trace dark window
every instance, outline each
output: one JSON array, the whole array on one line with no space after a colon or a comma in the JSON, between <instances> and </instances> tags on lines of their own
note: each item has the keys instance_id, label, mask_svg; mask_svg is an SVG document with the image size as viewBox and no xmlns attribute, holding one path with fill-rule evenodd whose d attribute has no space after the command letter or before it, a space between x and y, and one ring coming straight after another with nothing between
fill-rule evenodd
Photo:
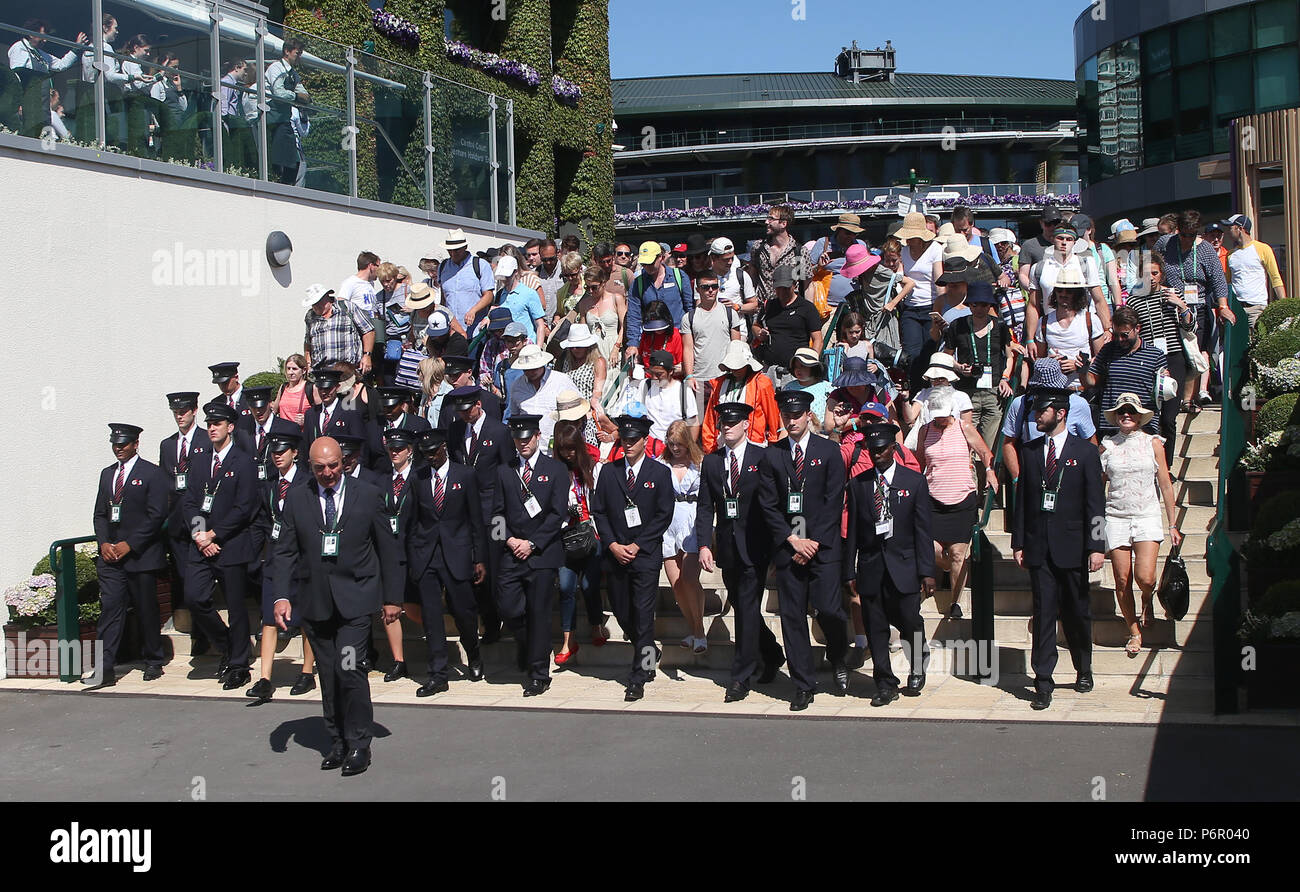
<instances>
[{"instance_id":1,"label":"dark window","mask_svg":"<svg viewBox=\"0 0 1300 892\"><path fill-rule=\"evenodd\" d=\"M1213 55L1217 58L1248 51L1251 45L1251 11L1249 7L1244 6L1238 8L1221 12L1213 17L1211 36L1213 47Z\"/></svg>"},{"instance_id":2,"label":"dark window","mask_svg":"<svg viewBox=\"0 0 1300 892\"><path fill-rule=\"evenodd\" d=\"M1171 38L1169 29L1160 29L1143 36L1142 40L1143 48L1143 70L1151 74L1155 74L1169 70L1172 65Z\"/></svg>"},{"instance_id":3,"label":"dark window","mask_svg":"<svg viewBox=\"0 0 1300 892\"><path fill-rule=\"evenodd\" d=\"M1260 49L1296 42L1300 33L1300 7L1292 0L1271 0L1272 1L1255 6L1255 48Z\"/></svg>"},{"instance_id":4,"label":"dark window","mask_svg":"<svg viewBox=\"0 0 1300 892\"><path fill-rule=\"evenodd\" d=\"M1282 47L1260 53L1254 56L1256 89L1256 110L1261 112L1300 105L1300 51L1295 47Z\"/></svg>"},{"instance_id":5,"label":"dark window","mask_svg":"<svg viewBox=\"0 0 1300 892\"><path fill-rule=\"evenodd\" d=\"M1179 23L1176 27L1176 65L1181 66L1194 65L1205 61L1208 56L1208 35L1207 20L1202 17Z\"/></svg>"}]
</instances>

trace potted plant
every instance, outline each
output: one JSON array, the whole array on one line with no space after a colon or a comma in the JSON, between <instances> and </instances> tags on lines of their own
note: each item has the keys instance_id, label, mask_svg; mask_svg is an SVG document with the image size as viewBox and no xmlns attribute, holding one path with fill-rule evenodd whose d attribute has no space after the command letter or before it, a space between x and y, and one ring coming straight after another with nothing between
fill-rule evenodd
<instances>
[{"instance_id":1,"label":"potted plant","mask_svg":"<svg viewBox=\"0 0 1300 892\"><path fill-rule=\"evenodd\" d=\"M1266 590L1276 582L1290 579L1295 576L1295 569L1300 563L1300 518L1295 515L1296 492L1281 492L1265 500L1259 508L1249 533L1242 547L1248 579L1248 590L1251 604L1257 602Z\"/></svg>"},{"instance_id":2,"label":"potted plant","mask_svg":"<svg viewBox=\"0 0 1300 892\"><path fill-rule=\"evenodd\" d=\"M7 675L20 678L49 678L59 676L56 581L52 573L35 573L27 579L5 590L4 599L10 614L10 620L4 626L8 666ZM79 639L84 642L94 641L100 610L97 582L84 593L80 585L78 591Z\"/></svg>"},{"instance_id":3,"label":"potted plant","mask_svg":"<svg viewBox=\"0 0 1300 892\"><path fill-rule=\"evenodd\" d=\"M1243 650L1243 674L1250 708L1300 706L1300 687L1295 683L1300 677L1300 581L1288 580L1272 584L1263 596L1244 612L1237 636L1249 651Z\"/></svg>"}]
</instances>

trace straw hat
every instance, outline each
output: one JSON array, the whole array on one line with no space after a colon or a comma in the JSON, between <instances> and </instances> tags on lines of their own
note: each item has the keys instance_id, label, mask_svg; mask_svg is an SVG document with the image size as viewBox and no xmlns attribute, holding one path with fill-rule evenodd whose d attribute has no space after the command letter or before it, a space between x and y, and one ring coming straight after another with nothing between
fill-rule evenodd
<instances>
[{"instance_id":1,"label":"straw hat","mask_svg":"<svg viewBox=\"0 0 1300 892\"><path fill-rule=\"evenodd\" d=\"M512 369L527 370L537 369L549 365L553 360L553 356L536 344L527 344L520 351L517 357L511 365Z\"/></svg>"},{"instance_id":2,"label":"straw hat","mask_svg":"<svg viewBox=\"0 0 1300 892\"><path fill-rule=\"evenodd\" d=\"M935 236L940 239L946 239L951 236L959 235L951 222L946 222L940 226Z\"/></svg>"},{"instance_id":3,"label":"straw hat","mask_svg":"<svg viewBox=\"0 0 1300 892\"><path fill-rule=\"evenodd\" d=\"M1067 266L1060 271L1053 287L1055 291L1064 288L1078 288L1080 289L1088 287L1082 275L1081 270L1073 266Z\"/></svg>"},{"instance_id":4,"label":"straw hat","mask_svg":"<svg viewBox=\"0 0 1300 892\"><path fill-rule=\"evenodd\" d=\"M945 237L942 259L947 260L954 257L959 257L969 262L973 262L978 259L982 252L979 247L970 243L965 236L958 234L952 234Z\"/></svg>"},{"instance_id":5,"label":"straw hat","mask_svg":"<svg viewBox=\"0 0 1300 892\"><path fill-rule=\"evenodd\" d=\"M1135 394L1126 392L1119 395L1114 406L1104 412L1106 420L1112 425L1119 427L1118 410L1124 406L1129 406L1138 410L1139 422L1139 427L1144 426L1154 418L1154 411L1146 408L1139 397Z\"/></svg>"},{"instance_id":6,"label":"straw hat","mask_svg":"<svg viewBox=\"0 0 1300 892\"><path fill-rule=\"evenodd\" d=\"M942 378L952 383L959 379L955 367L955 361L952 355L944 352L936 352L931 357L929 366L922 377L931 379Z\"/></svg>"},{"instance_id":7,"label":"straw hat","mask_svg":"<svg viewBox=\"0 0 1300 892\"><path fill-rule=\"evenodd\" d=\"M577 391L571 389L567 389L557 394L556 408L554 412L549 413L551 419L557 421L576 421L585 419L590 411L590 402Z\"/></svg>"},{"instance_id":8,"label":"straw hat","mask_svg":"<svg viewBox=\"0 0 1300 892\"><path fill-rule=\"evenodd\" d=\"M589 347L597 345L599 341L598 337L590 330L589 326L583 323L575 323L570 326L566 338L560 344L561 349L567 349L575 347Z\"/></svg>"},{"instance_id":9,"label":"straw hat","mask_svg":"<svg viewBox=\"0 0 1300 892\"><path fill-rule=\"evenodd\" d=\"M423 309L436 302L440 294L440 290L424 283L413 286L408 290L403 309L408 312Z\"/></svg>"},{"instance_id":10,"label":"straw hat","mask_svg":"<svg viewBox=\"0 0 1300 892\"><path fill-rule=\"evenodd\" d=\"M894 234L901 242L913 238L918 238L926 242L934 241L935 235L927 228L925 215L918 212L907 213L903 220L903 224Z\"/></svg>"},{"instance_id":11,"label":"straw hat","mask_svg":"<svg viewBox=\"0 0 1300 892\"><path fill-rule=\"evenodd\" d=\"M761 363L753 357L751 349L744 341L733 341L728 342L727 352L717 366L724 372L731 372L746 366L756 372L761 371L763 367Z\"/></svg>"}]
</instances>

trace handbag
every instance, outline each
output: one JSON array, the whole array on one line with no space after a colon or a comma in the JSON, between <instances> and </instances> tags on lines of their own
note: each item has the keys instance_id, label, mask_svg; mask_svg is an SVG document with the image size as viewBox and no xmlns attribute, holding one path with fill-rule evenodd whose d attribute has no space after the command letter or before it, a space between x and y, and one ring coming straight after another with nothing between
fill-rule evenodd
<instances>
[{"instance_id":1,"label":"handbag","mask_svg":"<svg viewBox=\"0 0 1300 892\"><path fill-rule=\"evenodd\" d=\"M391 362L399 361L402 357L403 351L403 345L400 339L385 340L384 347L384 359Z\"/></svg>"},{"instance_id":2,"label":"handbag","mask_svg":"<svg viewBox=\"0 0 1300 892\"><path fill-rule=\"evenodd\" d=\"M595 554L598 547L598 540L594 523L590 520L582 520L574 523L562 530L561 536L566 558L577 559L587 558Z\"/></svg>"},{"instance_id":3,"label":"handbag","mask_svg":"<svg viewBox=\"0 0 1300 892\"><path fill-rule=\"evenodd\" d=\"M1184 560L1180 557L1181 545L1172 548L1166 559L1158 589L1158 598L1167 615L1175 621L1182 620L1186 615L1189 607L1190 589L1188 576Z\"/></svg>"}]
</instances>

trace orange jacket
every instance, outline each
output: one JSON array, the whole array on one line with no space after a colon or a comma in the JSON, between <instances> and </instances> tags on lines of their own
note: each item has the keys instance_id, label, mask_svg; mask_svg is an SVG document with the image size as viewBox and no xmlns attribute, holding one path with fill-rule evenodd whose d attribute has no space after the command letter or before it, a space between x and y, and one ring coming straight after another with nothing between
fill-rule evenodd
<instances>
[{"instance_id":1,"label":"orange jacket","mask_svg":"<svg viewBox=\"0 0 1300 892\"><path fill-rule=\"evenodd\" d=\"M773 383L765 374L754 372L746 385L744 402L753 408L749 421L748 441L758 444L774 443L785 434L775 401ZM718 403L720 394L729 374L713 379L709 401L705 412L702 429L702 444L706 455L717 449L718 433L714 408Z\"/></svg>"}]
</instances>

